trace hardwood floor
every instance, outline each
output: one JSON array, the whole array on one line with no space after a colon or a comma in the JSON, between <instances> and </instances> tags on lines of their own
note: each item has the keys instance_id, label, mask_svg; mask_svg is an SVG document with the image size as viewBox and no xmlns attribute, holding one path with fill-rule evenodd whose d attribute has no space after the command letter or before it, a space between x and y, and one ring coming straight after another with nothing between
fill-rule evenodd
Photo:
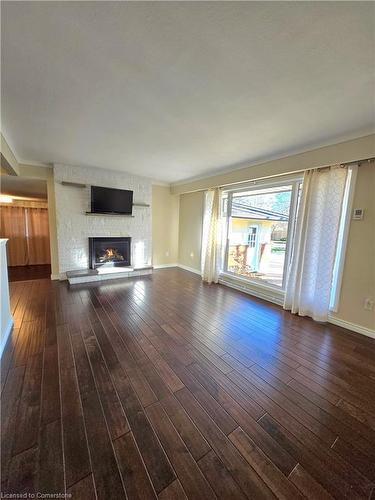
<instances>
[{"instance_id":1,"label":"hardwood floor","mask_svg":"<svg viewBox=\"0 0 375 500\"><path fill-rule=\"evenodd\" d=\"M324 326L307 319L294 316L278 307L219 285L204 285L198 276L178 269L154 271L153 276L69 288L66 284L40 280L10 283L11 303L15 326L2 359L2 493L69 493L73 499L223 499L372 498L375 480L375 341L331 325Z\"/></svg>"},{"instance_id":2,"label":"hardwood floor","mask_svg":"<svg viewBox=\"0 0 375 500\"><path fill-rule=\"evenodd\" d=\"M10 282L17 281L33 280L38 279L43 279L45 278L50 279L51 275L51 264L46 264L44 265L39 265L17 266L12 266L8 267L8 278Z\"/></svg>"}]
</instances>

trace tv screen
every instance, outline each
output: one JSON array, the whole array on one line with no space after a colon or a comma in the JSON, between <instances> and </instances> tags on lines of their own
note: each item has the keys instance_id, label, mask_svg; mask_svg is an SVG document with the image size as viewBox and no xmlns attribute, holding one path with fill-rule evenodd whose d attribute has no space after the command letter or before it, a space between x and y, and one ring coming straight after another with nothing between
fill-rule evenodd
<instances>
[{"instance_id":1,"label":"tv screen","mask_svg":"<svg viewBox=\"0 0 375 500\"><path fill-rule=\"evenodd\" d=\"M91 212L96 213L105 213L132 214L133 200L133 191L116 189L96 186L91 186Z\"/></svg>"}]
</instances>

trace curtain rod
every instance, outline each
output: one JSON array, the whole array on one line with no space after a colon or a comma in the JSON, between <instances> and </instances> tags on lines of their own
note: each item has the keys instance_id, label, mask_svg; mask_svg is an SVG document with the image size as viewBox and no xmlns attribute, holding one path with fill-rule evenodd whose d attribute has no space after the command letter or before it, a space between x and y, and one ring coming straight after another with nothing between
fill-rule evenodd
<instances>
[{"instance_id":1,"label":"curtain rod","mask_svg":"<svg viewBox=\"0 0 375 500\"><path fill-rule=\"evenodd\" d=\"M367 158L355 161L343 163L339 164L343 166L356 165L360 166L361 164L366 162L369 163L373 161L375 161L375 157L369 157L371 158Z\"/></svg>"},{"instance_id":2,"label":"curtain rod","mask_svg":"<svg viewBox=\"0 0 375 500\"><path fill-rule=\"evenodd\" d=\"M329 169L334 166L343 168L346 167L355 165L360 166L366 163L368 164L373 161L375 160L374 156L373 158L368 158L355 161L349 162L340 163L335 165L329 165L321 167L317 167L311 168L320 171Z\"/></svg>"},{"instance_id":3,"label":"curtain rod","mask_svg":"<svg viewBox=\"0 0 375 500\"><path fill-rule=\"evenodd\" d=\"M232 186L253 182L255 183L256 181L261 180L277 177L299 173L310 169L304 169L300 170L297 170L281 174L276 174L269 176L264 177L260 177L256 179L251 179L228 184L226 184L204 188L199 189L194 192L204 191L218 187L220 189L226 188ZM343 167L345 166L356 165L361 166L362 164L369 163L375 161L375 157L368 157L370 158L364 158L359 160L348 162L346 162L335 164ZM312 167L312 169L317 169L321 170L326 169L331 167L331 164L326 166L316 167Z\"/></svg>"}]
</instances>

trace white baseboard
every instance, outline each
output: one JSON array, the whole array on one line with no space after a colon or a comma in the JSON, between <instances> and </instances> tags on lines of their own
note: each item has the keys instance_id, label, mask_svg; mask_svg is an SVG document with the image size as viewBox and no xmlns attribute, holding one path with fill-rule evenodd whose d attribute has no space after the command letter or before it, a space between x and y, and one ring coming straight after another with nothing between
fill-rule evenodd
<instances>
[{"instance_id":1,"label":"white baseboard","mask_svg":"<svg viewBox=\"0 0 375 500\"><path fill-rule=\"evenodd\" d=\"M187 271L191 272L200 276L201 276L201 271L194 268L189 267L182 264L178 264L178 268L179 267Z\"/></svg>"},{"instance_id":2,"label":"white baseboard","mask_svg":"<svg viewBox=\"0 0 375 500\"><path fill-rule=\"evenodd\" d=\"M153 265L153 268L156 269L162 269L167 268L178 267L178 264L176 263L173 263L169 264L165 264Z\"/></svg>"},{"instance_id":3,"label":"white baseboard","mask_svg":"<svg viewBox=\"0 0 375 500\"><path fill-rule=\"evenodd\" d=\"M58 280L62 279L60 277L60 275L56 274L58 275L54 274L51 274L50 279L53 280Z\"/></svg>"},{"instance_id":4,"label":"white baseboard","mask_svg":"<svg viewBox=\"0 0 375 500\"><path fill-rule=\"evenodd\" d=\"M256 290L245 285L247 284L242 285L241 283L227 280L220 278L219 283L237 290L254 296L268 301L281 306L283 305L283 297L279 297L273 294L272 295L272 291L264 290ZM328 318L328 322L335 325L369 337L375 339L375 331L366 327L361 326L354 323L343 320L337 317L330 314Z\"/></svg>"},{"instance_id":5,"label":"white baseboard","mask_svg":"<svg viewBox=\"0 0 375 500\"><path fill-rule=\"evenodd\" d=\"M0 348L0 358L1 358L5 347L11 332L13 327L13 319L14 318L10 317L9 321L5 329L1 343Z\"/></svg>"},{"instance_id":6,"label":"white baseboard","mask_svg":"<svg viewBox=\"0 0 375 500\"><path fill-rule=\"evenodd\" d=\"M270 302L279 305L283 305L283 298L278 296L271 291L265 290L257 290L239 282L235 282L234 280L227 280L220 277L219 282L221 284L237 290Z\"/></svg>"},{"instance_id":7,"label":"white baseboard","mask_svg":"<svg viewBox=\"0 0 375 500\"><path fill-rule=\"evenodd\" d=\"M344 320L332 315L329 315L328 322L341 327L355 332L375 339L375 330L370 329L354 323Z\"/></svg>"}]
</instances>

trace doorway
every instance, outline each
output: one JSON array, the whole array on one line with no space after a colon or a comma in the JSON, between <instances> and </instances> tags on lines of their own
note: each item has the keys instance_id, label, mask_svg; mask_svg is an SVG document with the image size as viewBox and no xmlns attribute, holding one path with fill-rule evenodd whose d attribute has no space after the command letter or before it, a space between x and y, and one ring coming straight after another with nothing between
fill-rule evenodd
<instances>
[{"instance_id":1,"label":"doorway","mask_svg":"<svg viewBox=\"0 0 375 500\"><path fill-rule=\"evenodd\" d=\"M2 193L0 197L0 206L1 238L7 238L7 256L9 281L20 281L51 277L51 263L47 196L46 181L23 178L8 178L11 176L2 176Z\"/></svg>"}]
</instances>

